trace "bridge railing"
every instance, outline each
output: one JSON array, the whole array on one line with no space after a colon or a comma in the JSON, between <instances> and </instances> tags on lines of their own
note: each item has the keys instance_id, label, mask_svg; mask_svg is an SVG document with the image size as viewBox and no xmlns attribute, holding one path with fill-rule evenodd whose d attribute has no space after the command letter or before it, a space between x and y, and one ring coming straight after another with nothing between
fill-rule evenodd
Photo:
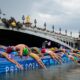
<instances>
[{"instance_id":1,"label":"bridge railing","mask_svg":"<svg viewBox=\"0 0 80 80\"><path fill-rule=\"evenodd\" d=\"M73 48L72 47L65 43L60 40L60 37L58 40L58 36L60 36L60 35L54 33L48 32L45 30L44 31L42 30L36 29L38 28L25 27L24 31L23 29L17 30L18 29L14 29L14 31L18 31L26 33L29 31L30 31L30 33L34 34L35 35L42 36L40 37L46 38L61 44L69 48ZM7 28L3 28L5 29L12 30L8 28ZM32 33L32 32L33 32L34 33ZM61 36L61 37L62 37L63 36Z\"/></svg>"},{"instance_id":2,"label":"bridge railing","mask_svg":"<svg viewBox=\"0 0 80 80\"><path fill-rule=\"evenodd\" d=\"M30 27L26 27L26 28L25 32L29 31L32 31L29 33L33 32L35 32L31 34L37 35L41 37L49 39L63 45L71 49L74 49L72 47L58 39L57 40L58 37L53 33L53 34L49 32L45 31L39 30L35 28L34 29ZM54 36L52 35L54 34ZM26 30L27 30L28 31L26 31Z\"/></svg>"}]
</instances>

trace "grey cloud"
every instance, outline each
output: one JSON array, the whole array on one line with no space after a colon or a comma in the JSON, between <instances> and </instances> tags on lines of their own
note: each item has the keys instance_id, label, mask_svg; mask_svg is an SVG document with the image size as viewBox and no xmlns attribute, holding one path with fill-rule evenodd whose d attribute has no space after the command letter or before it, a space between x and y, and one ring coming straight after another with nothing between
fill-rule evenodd
<instances>
[{"instance_id":1,"label":"grey cloud","mask_svg":"<svg viewBox=\"0 0 80 80\"><path fill-rule=\"evenodd\" d=\"M67 7L68 3L66 6L66 7L64 6L62 2L64 1L65 2L64 0L0 0L0 8L7 13L8 16L15 16L17 19L21 19L18 17L21 17L24 13L25 17L27 15L29 15L33 18L37 18L37 20L41 22L38 22L42 25L43 25L43 21L45 21L45 20L44 18L39 16L38 14L40 13L45 15L47 14L51 16L53 18L48 18L51 19L47 21L47 18L46 20L48 29L49 28L54 24L56 28L57 28L61 27L63 30L67 28L69 30L71 30L75 32L78 32L80 24L80 10L79 12L80 7L79 9L76 9L76 8L72 10ZM75 6L78 4L73 5ZM54 20L55 18L55 22Z\"/></svg>"}]
</instances>

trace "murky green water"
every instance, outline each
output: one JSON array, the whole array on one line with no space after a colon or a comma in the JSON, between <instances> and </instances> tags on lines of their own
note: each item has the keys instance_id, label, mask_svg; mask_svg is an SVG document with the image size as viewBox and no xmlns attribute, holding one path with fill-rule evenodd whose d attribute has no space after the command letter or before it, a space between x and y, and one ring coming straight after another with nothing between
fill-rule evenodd
<instances>
[{"instance_id":1,"label":"murky green water","mask_svg":"<svg viewBox=\"0 0 80 80\"><path fill-rule=\"evenodd\" d=\"M6 73L0 74L0 80L80 80L80 65L76 65L72 64L74 65L70 64L64 64L66 65L61 65L48 67L48 70L38 69L37 70L25 71L16 72Z\"/></svg>"}]
</instances>

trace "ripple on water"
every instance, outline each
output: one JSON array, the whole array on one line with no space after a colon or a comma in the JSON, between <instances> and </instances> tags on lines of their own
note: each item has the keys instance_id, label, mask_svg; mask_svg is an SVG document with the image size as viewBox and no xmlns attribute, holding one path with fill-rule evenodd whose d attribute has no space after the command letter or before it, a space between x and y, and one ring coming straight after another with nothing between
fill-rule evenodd
<instances>
[{"instance_id":1,"label":"ripple on water","mask_svg":"<svg viewBox=\"0 0 80 80\"><path fill-rule=\"evenodd\" d=\"M40 69L33 70L27 71L13 72L12 73L0 74L0 80L80 80L80 65L64 64L66 65L61 65L48 67L48 70Z\"/></svg>"}]
</instances>

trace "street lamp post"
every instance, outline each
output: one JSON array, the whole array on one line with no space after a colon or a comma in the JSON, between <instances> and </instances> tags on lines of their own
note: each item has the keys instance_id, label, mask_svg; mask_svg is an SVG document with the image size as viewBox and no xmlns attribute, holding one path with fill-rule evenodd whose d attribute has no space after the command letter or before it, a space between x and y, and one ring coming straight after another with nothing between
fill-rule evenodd
<instances>
[{"instance_id":1,"label":"street lamp post","mask_svg":"<svg viewBox=\"0 0 80 80\"><path fill-rule=\"evenodd\" d=\"M70 32L70 36L72 37L72 32Z\"/></svg>"},{"instance_id":2,"label":"street lamp post","mask_svg":"<svg viewBox=\"0 0 80 80\"><path fill-rule=\"evenodd\" d=\"M80 37L80 30L79 32L79 39Z\"/></svg>"},{"instance_id":3,"label":"street lamp post","mask_svg":"<svg viewBox=\"0 0 80 80\"><path fill-rule=\"evenodd\" d=\"M22 18L23 22L24 25L25 16L23 14Z\"/></svg>"},{"instance_id":4,"label":"street lamp post","mask_svg":"<svg viewBox=\"0 0 80 80\"><path fill-rule=\"evenodd\" d=\"M59 32L61 35L61 28L59 28Z\"/></svg>"},{"instance_id":5,"label":"street lamp post","mask_svg":"<svg viewBox=\"0 0 80 80\"><path fill-rule=\"evenodd\" d=\"M44 24L44 30L46 30L46 21Z\"/></svg>"},{"instance_id":6,"label":"street lamp post","mask_svg":"<svg viewBox=\"0 0 80 80\"><path fill-rule=\"evenodd\" d=\"M6 19L6 14L5 13L2 14L4 19L5 17Z\"/></svg>"},{"instance_id":7,"label":"street lamp post","mask_svg":"<svg viewBox=\"0 0 80 80\"><path fill-rule=\"evenodd\" d=\"M33 27L36 27L37 21L35 18L34 21L35 26Z\"/></svg>"},{"instance_id":8,"label":"street lamp post","mask_svg":"<svg viewBox=\"0 0 80 80\"><path fill-rule=\"evenodd\" d=\"M54 33L54 24L52 27Z\"/></svg>"},{"instance_id":9,"label":"street lamp post","mask_svg":"<svg viewBox=\"0 0 80 80\"><path fill-rule=\"evenodd\" d=\"M65 35L67 35L67 28L65 31Z\"/></svg>"},{"instance_id":10,"label":"street lamp post","mask_svg":"<svg viewBox=\"0 0 80 80\"><path fill-rule=\"evenodd\" d=\"M2 12L0 8L0 10L0 18L1 20L1 16Z\"/></svg>"}]
</instances>

